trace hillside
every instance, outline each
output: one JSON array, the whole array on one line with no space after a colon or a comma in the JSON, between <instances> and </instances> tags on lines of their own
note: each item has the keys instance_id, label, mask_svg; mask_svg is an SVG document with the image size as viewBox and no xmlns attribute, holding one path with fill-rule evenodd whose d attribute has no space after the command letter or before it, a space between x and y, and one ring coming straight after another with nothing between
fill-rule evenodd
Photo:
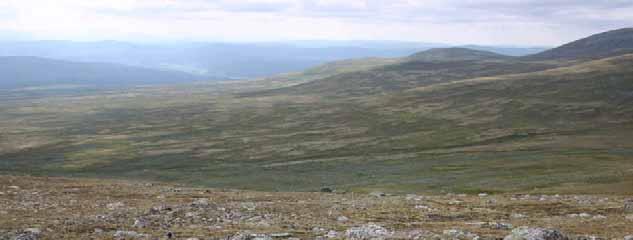
<instances>
[{"instance_id":1,"label":"hillside","mask_svg":"<svg viewBox=\"0 0 633 240\"><path fill-rule=\"evenodd\" d=\"M456 61L465 61L488 60L499 60L510 59L511 57L491 52L466 48L435 48L432 49L416 53L408 57L409 62L410 61L437 62Z\"/></svg>"},{"instance_id":2,"label":"hillside","mask_svg":"<svg viewBox=\"0 0 633 240\"><path fill-rule=\"evenodd\" d=\"M298 95L309 94L316 94L345 97L350 96L361 96L396 92L411 88L430 85L455 80L497 75L538 71L558 67L557 63L534 62L487 60L463 60L459 58L453 61L429 61L405 60L384 66L380 66L364 71L335 74L287 88L257 93L263 95L268 95L277 93Z\"/></svg>"},{"instance_id":3,"label":"hillside","mask_svg":"<svg viewBox=\"0 0 633 240\"><path fill-rule=\"evenodd\" d=\"M525 59L532 60L578 60L595 59L620 55L629 53L633 53L633 28L624 28L594 35L564 45L544 52L524 57Z\"/></svg>"},{"instance_id":4,"label":"hillside","mask_svg":"<svg viewBox=\"0 0 633 240\"><path fill-rule=\"evenodd\" d=\"M633 167L630 162L633 134L631 101L633 56L629 55L538 72L450 81L387 94L337 98L316 94L281 94L244 96L239 91L237 96L216 86L207 88L203 86L148 88L70 97L50 97L27 102L2 101L2 159L0 172L39 175L89 176L151 179L219 187L293 191L315 191L326 185L346 190L387 189L391 191L416 191L497 192L531 190L542 192L630 193L628 186L633 183Z\"/></svg>"},{"instance_id":5,"label":"hillside","mask_svg":"<svg viewBox=\"0 0 633 240\"><path fill-rule=\"evenodd\" d=\"M400 58L363 58L359 59L351 59L331 62L313 67L300 72L290 73L271 77L268 79L275 80L282 79L298 83L321 79L341 74L367 71L375 68L398 63L404 60Z\"/></svg>"},{"instance_id":6,"label":"hillside","mask_svg":"<svg viewBox=\"0 0 633 240\"><path fill-rule=\"evenodd\" d=\"M143 179L225 188L253 189L271 191L317 191L325 186L345 191L364 192L376 190L395 192L500 192L631 194L633 181L633 104L633 54L583 62L506 60L404 61L380 66L381 62L361 71L353 71L298 83L288 80L266 80L225 83L158 86L98 92L77 92L71 95L45 95L30 91L0 91L0 173L15 174ZM359 62L337 64L320 74L356 66Z\"/></svg>"},{"instance_id":7,"label":"hillside","mask_svg":"<svg viewBox=\"0 0 633 240\"><path fill-rule=\"evenodd\" d=\"M32 57L0 57L0 88L13 88L54 85L64 85L68 84L77 85L103 86L118 87L151 84L182 83L190 82L199 78L195 76L177 72L146 69L121 65L104 63L80 63Z\"/></svg>"}]
</instances>

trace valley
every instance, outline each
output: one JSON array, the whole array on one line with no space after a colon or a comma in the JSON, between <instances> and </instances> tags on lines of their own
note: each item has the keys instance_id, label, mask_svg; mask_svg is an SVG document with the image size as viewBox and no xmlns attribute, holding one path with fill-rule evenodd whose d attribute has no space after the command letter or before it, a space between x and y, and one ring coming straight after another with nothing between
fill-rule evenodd
<instances>
[{"instance_id":1,"label":"valley","mask_svg":"<svg viewBox=\"0 0 633 240\"><path fill-rule=\"evenodd\" d=\"M438 193L453 192L464 193L525 191L541 193L631 194L633 179L633 142L632 73L633 55L615 55L600 59L554 60L530 60L465 49L438 49L420 53L404 59L371 59L335 63L298 74L241 82L196 83L95 91L36 89L3 91L0 105L1 173L24 175L140 179L180 183L198 186L273 191L317 191L325 186L345 191L367 192L376 190L400 193L419 192Z\"/></svg>"}]
</instances>

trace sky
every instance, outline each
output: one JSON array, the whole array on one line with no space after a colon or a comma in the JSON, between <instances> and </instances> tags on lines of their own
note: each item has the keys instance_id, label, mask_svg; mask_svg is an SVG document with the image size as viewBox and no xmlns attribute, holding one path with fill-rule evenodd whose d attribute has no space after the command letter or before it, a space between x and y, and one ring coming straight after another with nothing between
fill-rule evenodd
<instances>
[{"instance_id":1,"label":"sky","mask_svg":"<svg viewBox=\"0 0 633 240\"><path fill-rule=\"evenodd\" d=\"M544 46L553 46L596 33L626 27L633 27L633 0L312 0L79 0L0 0L0 40L65 40L88 41L110 40L133 41L203 41L248 42L306 40L392 40L457 44Z\"/></svg>"}]
</instances>

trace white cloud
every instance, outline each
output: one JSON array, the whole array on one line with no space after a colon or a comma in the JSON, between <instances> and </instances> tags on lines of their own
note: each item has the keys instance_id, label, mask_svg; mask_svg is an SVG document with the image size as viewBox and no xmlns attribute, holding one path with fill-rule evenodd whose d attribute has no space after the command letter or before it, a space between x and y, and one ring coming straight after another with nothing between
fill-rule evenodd
<instances>
[{"instance_id":1,"label":"white cloud","mask_svg":"<svg viewBox=\"0 0 633 240\"><path fill-rule=\"evenodd\" d=\"M629 26L633 23L633 2L626 0L554 0L545 2L538 0L351 0L90 0L5 0L0 3L0 31L21 31L43 39L68 39L91 40L109 39L134 40L206 40L251 41L311 39L355 39L431 41L457 43L553 45L600 31Z\"/></svg>"}]
</instances>

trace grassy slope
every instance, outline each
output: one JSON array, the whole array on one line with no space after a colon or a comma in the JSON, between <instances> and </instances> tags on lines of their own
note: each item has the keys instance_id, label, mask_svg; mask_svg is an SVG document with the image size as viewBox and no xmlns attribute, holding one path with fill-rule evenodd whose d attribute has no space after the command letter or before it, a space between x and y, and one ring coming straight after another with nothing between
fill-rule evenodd
<instances>
[{"instance_id":1,"label":"grassy slope","mask_svg":"<svg viewBox=\"0 0 633 240\"><path fill-rule=\"evenodd\" d=\"M0 108L0 155L0 172L45 175L88 176L153 179L221 187L295 191L317 190L323 186L354 190L382 189L392 191L457 191L461 192L534 190L547 191L565 189L572 191L630 193L633 180L633 147L631 98L633 90L633 56L621 57L539 72L498 76L550 68L547 64L530 65L517 62L473 62L444 68L413 62L382 67L385 76L373 78L364 76L378 70L360 73L363 77L351 78L346 74L261 94L243 94L230 86L192 86L149 88L97 93L45 96L28 96L23 92L3 92ZM346 78L349 87L317 88L310 84L328 82L343 83ZM260 86L255 83L248 90L274 89L285 84ZM350 92L358 83L369 91Z\"/></svg>"}]
</instances>

